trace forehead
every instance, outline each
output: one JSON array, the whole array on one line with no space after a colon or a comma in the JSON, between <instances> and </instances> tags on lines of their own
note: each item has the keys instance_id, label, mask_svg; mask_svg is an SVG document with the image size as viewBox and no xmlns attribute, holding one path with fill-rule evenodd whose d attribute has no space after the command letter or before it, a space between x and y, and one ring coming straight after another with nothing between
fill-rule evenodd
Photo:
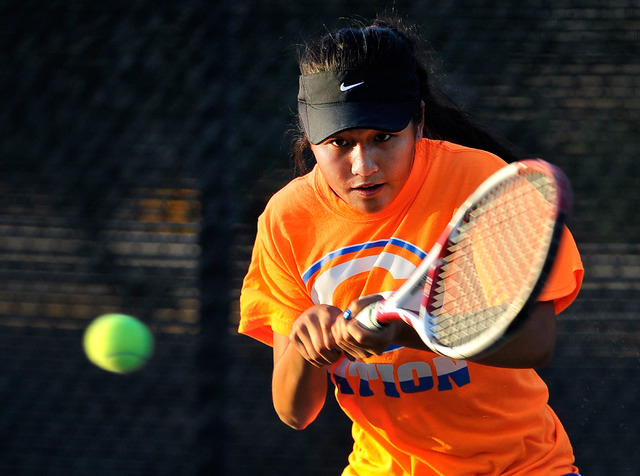
<instances>
[{"instance_id":1,"label":"forehead","mask_svg":"<svg viewBox=\"0 0 640 476\"><path fill-rule=\"evenodd\" d=\"M337 138L356 140L364 140L370 138L374 138L379 135L390 135L413 134L416 129L411 121L405 128L399 131L387 131L379 129L369 128L352 128L337 132L326 139L328 141Z\"/></svg>"}]
</instances>

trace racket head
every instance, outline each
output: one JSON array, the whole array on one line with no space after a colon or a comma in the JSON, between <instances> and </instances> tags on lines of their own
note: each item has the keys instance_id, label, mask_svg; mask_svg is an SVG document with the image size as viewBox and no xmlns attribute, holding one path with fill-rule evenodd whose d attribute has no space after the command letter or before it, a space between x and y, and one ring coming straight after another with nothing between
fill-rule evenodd
<instances>
[{"instance_id":1,"label":"racket head","mask_svg":"<svg viewBox=\"0 0 640 476\"><path fill-rule=\"evenodd\" d=\"M436 352L455 359L466 359L488 353L505 342L528 316L528 310L536 301L552 268L556 252L570 208L571 192L569 181L560 169L540 159L531 159L509 164L488 178L465 202L458 210L432 250L422 300L419 319L412 318L410 322L425 342Z\"/></svg>"}]
</instances>

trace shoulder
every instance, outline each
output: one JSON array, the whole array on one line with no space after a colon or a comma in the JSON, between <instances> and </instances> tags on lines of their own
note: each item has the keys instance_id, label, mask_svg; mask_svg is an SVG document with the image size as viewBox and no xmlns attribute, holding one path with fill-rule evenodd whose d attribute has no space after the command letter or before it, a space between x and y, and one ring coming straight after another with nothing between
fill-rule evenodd
<instances>
[{"instance_id":1,"label":"shoulder","mask_svg":"<svg viewBox=\"0 0 640 476\"><path fill-rule=\"evenodd\" d=\"M446 141L438 140L423 139L420 143L421 148L434 160L445 161L448 166L466 166L479 167L491 169L497 169L506 165L505 161L491 152L472 148Z\"/></svg>"},{"instance_id":2,"label":"shoulder","mask_svg":"<svg viewBox=\"0 0 640 476\"><path fill-rule=\"evenodd\" d=\"M425 155L429 164L429 171L427 179L433 186L438 185L446 190L456 189L463 197L472 191L489 176L507 164L504 160L493 154L483 150L470 148L449 142L423 139L418 150Z\"/></svg>"},{"instance_id":3,"label":"shoulder","mask_svg":"<svg viewBox=\"0 0 640 476\"><path fill-rule=\"evenodd\" d=\"M314 235L318 222L323 220L326 213L321 205L319 195L314 184L314 170L308 174L294 179L273 195L269 200L264 210L258 219L258 238L268 242L279 243L278 247L300 246Z\"/></svg>"},{"instance_id":4,"label":"shoulder","mask_svg":"<svg viewBox=\"0 0 640 476\"><path fill-rule=\"evenodd\" d=\"M306 214L313 209L313 204L316 200L316 194L313 185L313 172L292 180L274 194L268 201L260 218L261 220L270 219L280 220L287 217L294 217L301 214Z\"/></svg>"}]
</instances>

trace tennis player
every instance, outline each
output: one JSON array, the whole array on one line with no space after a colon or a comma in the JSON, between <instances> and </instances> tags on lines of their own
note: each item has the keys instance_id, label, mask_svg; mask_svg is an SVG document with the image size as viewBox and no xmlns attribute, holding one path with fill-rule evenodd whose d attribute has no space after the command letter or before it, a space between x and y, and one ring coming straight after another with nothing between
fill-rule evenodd
<instances>
[{"instance_id":1,"label":"tennis player","mask_svg":"<svg viewBox=\"0 0 640 476\"><path fill-rule=\"evenodd\" d=\"M402 322L391 323L381 333L364 330L355 319L343 319L344 310L354 313L373 300L396 289L418 265L461 203L485 178L517 157L473 123L452 103L436 93L430 77L431 65L422 58L416 37L399 22L377 20L368 26L359 25L334 31L303 47L299 55L300 77L298 99L301 134L294 150L300 170L312 159L313 167L274 195L260 217L251 263L242 287L240 332L273 347L274 360L272 394L275 410L285 424L302 430L315 420L326 400L329 373L339 405L353 422L354 446L343 475L577 475L571 443L561 423L548 404L548 389L534 369L549 362L556 340L555 316L568 307L578 293L584 273L579 254L569 231L565 229L555 265L530 319L512 341L478 361L454 360L429 352L414 330Z\"/></svg>"}]
</instances>

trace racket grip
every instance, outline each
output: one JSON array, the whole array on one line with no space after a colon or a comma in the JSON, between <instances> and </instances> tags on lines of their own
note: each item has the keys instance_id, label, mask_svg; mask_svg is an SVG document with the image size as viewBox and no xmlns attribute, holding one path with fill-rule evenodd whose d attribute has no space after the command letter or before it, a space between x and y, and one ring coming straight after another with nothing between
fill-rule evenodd
<instances>
[{"instance_id":1,"label":"racket grip","mask_svg":"<svg viewBox=\"0 0 640 476\"><path fill-rule=\"evenodd\" d=\"M382 301L378 301L368 305L364 308L356 315L356 319L361 326L366 329L372 331L379 331L383 330L385 326L379 321L377 317L379 308Z\"/></svg>"}]
</instances>

